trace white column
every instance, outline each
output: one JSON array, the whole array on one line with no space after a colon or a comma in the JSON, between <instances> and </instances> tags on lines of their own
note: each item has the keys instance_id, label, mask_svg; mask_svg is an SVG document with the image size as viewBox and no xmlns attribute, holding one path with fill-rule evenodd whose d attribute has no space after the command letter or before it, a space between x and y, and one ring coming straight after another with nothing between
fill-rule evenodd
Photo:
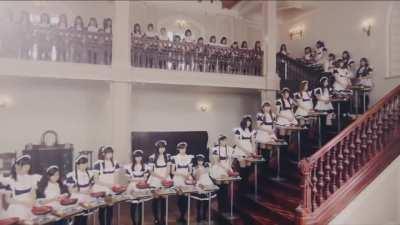
<instances>
[{"instance_id":1,"label":"white column","mask_svg":"<svg viewBox=\"0 0 400 225\"><path fill-rule=\"evenodd\" d=\"M129 1L115 1L115 15L113 25L113 45L112 52L113 56L112 58L113 76L114 80L119 80L119 78L123 78L123 75L129 75L130 67L130 45L131 47L130 38L130 5Z\"/></svg>"},{"instance_id":2,"label":"white column","mask_svg":"<svg viewBox=\"0 0 400 225\"><path fill-rule=\"evenodd\" d=\"M116 152L115 156L118 161L124 163L128 163L130 159L131 147L131 138L130 134L131 130L132 118L131 114L132 87L131 83L123 82L112 82L110 87L111 99L111 103L112 111L111 109L112 135L112 145Z\"/></svg>"},{"instance_id":3,"label":"white column","mask_svg":"<svg viewBox=\"0 0 400 225\"><path fill-rule=\"evenodd\" d=\"M122 82L124 77L130 75L130 6L129 1L115 1L115 15L113 23L113 45L112 72L113 80L110 84L110 113L111 129L110 136L112 137L111 142L116 152L115 157L119 162L126 163L130 161L131 145L131 139L130 135L131 129L131 117L132 87L131 83L127 82Z\"/></svg>"},{"instance_id":4,"label":"white column","mask_svg":"<svg viewBox=\"0 0 400 225\"><path fill-rule=\"evenodd\" d=\"M265 77L266 87L267 91L263 91L261 96L262 101L268 100L273 101L275 100L275 91L271 91L279 88L279 78L276 72L276 57L278 37L278 29L277 6L277 1L266 1L262 3L263 25L263 40L264 57L263 66L263 73Z\"/></svg>"}]
</instances>

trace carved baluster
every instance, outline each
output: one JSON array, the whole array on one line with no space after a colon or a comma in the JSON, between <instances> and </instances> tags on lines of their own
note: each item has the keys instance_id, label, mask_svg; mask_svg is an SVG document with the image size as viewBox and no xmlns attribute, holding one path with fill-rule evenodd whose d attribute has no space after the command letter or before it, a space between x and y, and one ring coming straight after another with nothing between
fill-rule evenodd
<instances>
[{"instance_id":1,"label":"carved baluster","mask_svg":"<svg viewBox=\"0 0 400 225\"><path fill-rule=\"evenodd\" d=\"M302 200L298 208L296 208L296 224L304 224L308 217L311 213L316 207L314 204L314 198L315 194L313 192L314 186L315 186L312 180L312 176L313 170L313 165L309 162L307 158L302 160L301 160L299 164L300 173L302 177L301 190L302 188Z\"/></svg>"},{"instance_id":2,"label":"carved baluster","mask_svg":"<svg viewBox=\"0 0 400 225\"><path fill-rule=\"evenodd\" d=\"M318 205L321 205L324 199L324 170L323 172L324 166L323 166L324 164L323 157L321 157L318 161L318 170L317 174L318 180Z\"/></svg>"},{"instance_id":3,"label":"carved baluster","mask_svg":"<svg viewBox=\"0 0 400 225\"><path fill-rule=\"evenodd\" d=\"M349 141L349 137L345 137L343 141L343 148L344 162L343 179L345 183L348 180L349 176L350 163L349 156L350 158Z\"/></svg>"},{"instance_id":4,"label":"carved baluster","mask_svg":"<svg viewBox=\"0 0 400 225\"><path fill-rule=\"evenodd\" d=\"M361 141L361 161L363 166L369 160L368 157L368 151L367 138L368 138L367 134L368 124L369 124L367 119L362 125L361 136L360 135Z\"/></svg>"},{"instance_id":5,"label":"carved baluster","mask_svg":"<svg viewBox=\"0 0 400 225\"><path fill-rule=\"evenodd\" d=\"M389 121L390 121L389 116L389 108L388 104L385 104L383 107L382 112L383 110L383 125L382 144L382 148L388 142L389 134L389 128L390 130Z\"/></svg>"},{"instance_id":6,"label":"carved baluster","mask_svg":"<svg viewBox=\"0 0 400 225\"><path fill-rule=\"evenodd\" d=\"M383 127L383 111L381 108L378 113L378 118L377 124L378 128L377 133L378 137L377 142L377 152L379 152L383 147L383 132L384 134Z\"/></svg>"},{"instance_id":7,"label":"carved baluster","mask_svg":"<svg viewBox=\"0 0 400 225\"><path fill-rule=\"evenodd\" d=\"M372 122L372 143L373 141L371 152L374 157L378 150L378 120L379 114L377 113L375 114L374 114Z\"/></svg>"},{"instance_id":8,"label":"carved baluster","mask_svg":"<svg viewBox=\"0 0 400 225\"><path fill-rule=\"evenodd\" d=\"M340 188L344 182L344 162L343 145L343 141L339 142L337 146L338 146L338 152L339 150L338 157L338 178L337 187Z\"/></svg>"},{"instance_id":9,"label":"carved baluster","mask_svg":"<svg viewBox=\"0 0 400 225\"><path fill-rule=\"evenodd\" d=\"M330 157L331 151L334 149L329 149L331 150L324 155L325 159L325 165L324 169L325 177L324 176L325 184L325 189L324 194L326 200L330 195L330 191L331 177L331 167L330 163L331 163Z\"/></svg>"},{"instance_id":10,"label":"carved baluster","mask_svg":"<svg viewBox=\"0 0 400 225\"><path fill-rule=\"evenodd\" d=\"M391 99L389 103L388 104L387 108L388 126L388 140L391 140L393 138L394 132L394 124L395 126L394 118L394 114L393 109L394 99Z\"/></svg>"},{"instance_id":11,"label":"carved baluster","mask_svg":"<svg viewBox=\"0 0 400 225\"><path fill-rule=\"evenodd\" d=\"M355 163L356 171L360 169L360 168L363 164L363 159L361 147L361 134L363 131L363 124L362 124L356 129L355 133L356 133L355 139L356 149L355 147L356 161Z\"/></svg>"},{"instance_id":12,"label":"carved baluster","mask_svg":"<svg viewBox=\"0 0 400 225\"><path fill-rule=\"evenodd\" d=\"M356 143L355 145L356 137L356 133L357 127L356 129L352 131L349 135L348 143L348 147L350 152L349 157L349 163L350 165L348 169L349 175L350 178L358 168L356 157Z\"/></svg>"},{"instance_id":13,"label":"carved baluster","mask_svg":"<svg viewBox=\"0 0 400 225\"><path fill-rule=\"evenodd\" d=\"M313 195L312 196L312 205L313 209L316 209L318 207L318 203L317 199L318 195L318 189L317 184L318 180L317 175L317 163L315 163L313 164L312 173L313 174L312 181L312 191Z\"/></svg>"},{"instance_id":14,"label":"carved baluster","mask_svg":"<svg viewBox=\"0 0 400 225\"><path fill-rule=\"evenodd\" d=\"M366 157L366 158L368 162L371 158L373 154L373 141L372 137L373 133L372 128L374 120L371 116L368 120L367 125L367 130L366 132L367 136L367 140Z\"/></svg>"},{"instance_id":15,"label":"carved baluster","mask_svg":"<svg viewBox=\"0 0 400 225\"><path fill-rule=\"evenodd\" d=\"M337 159L338 145L335 145L331 152L331 172L332 176L331 181L331 193L334 193L337 189L337 181L338 177L337 168L338 163Z\"/></svg>"}]
</instances>

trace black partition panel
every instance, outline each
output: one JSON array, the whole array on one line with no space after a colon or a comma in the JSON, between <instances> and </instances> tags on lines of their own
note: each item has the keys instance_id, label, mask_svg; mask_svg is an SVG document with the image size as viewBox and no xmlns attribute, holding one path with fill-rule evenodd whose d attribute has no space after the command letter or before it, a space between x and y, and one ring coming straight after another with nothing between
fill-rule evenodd
<instances>
[{"instance_id":1,"label":"black partition panel","mask_svg":"<svg viewBox=\"0 0 400 225\"><path fill-rule=\"evenodd\" d=\"M184 141L188 143L188 153L193 155L198 154L204 154L208 159L208 151L207 147L208 139L208 133L205 131L177 131L172 132L132 132L131 135L132 146L133 150L138 149L143 150L146 158L150 155L154 153L155 149L154 143L158 140L166 140L168 143L167 152L173 155L177 154L176 146L178 142Z\"/></svg>"}]
</instances>

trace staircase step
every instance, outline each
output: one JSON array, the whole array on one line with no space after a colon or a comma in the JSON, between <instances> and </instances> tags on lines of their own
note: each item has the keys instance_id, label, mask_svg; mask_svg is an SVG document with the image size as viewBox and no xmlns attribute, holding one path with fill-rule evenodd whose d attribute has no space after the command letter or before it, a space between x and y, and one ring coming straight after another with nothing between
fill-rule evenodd
<instances>
[{"instance_id":1,"label":"staircase step","mask_svg":"<svg viewBox=\"0 0 400 225\"><path fill-rule=\"evenodd\" d=\"M265 187L263 189L259 191L259 197L266 199L292 210L295 210L299 204L301 199L299 195L288 192L283 191L277 188Z\"/></svg>"},{"instance_id":2,"label":"staircase step","mask_svg":"<svg viewBox=\"0 0 400 225\"><path fill-rule=\"evenodd\" d=\"M270 198L264 196L260 196L255 200L252 196L247 196L242 199L240 206L240 212L247 212L251 214L260 215L265 218L267 218L278 223L280 225L292 224L295 219L295 212L293 208L289 208L285 206L280 204L279 201L274 200Z\"/></svg>"}]
</instances>

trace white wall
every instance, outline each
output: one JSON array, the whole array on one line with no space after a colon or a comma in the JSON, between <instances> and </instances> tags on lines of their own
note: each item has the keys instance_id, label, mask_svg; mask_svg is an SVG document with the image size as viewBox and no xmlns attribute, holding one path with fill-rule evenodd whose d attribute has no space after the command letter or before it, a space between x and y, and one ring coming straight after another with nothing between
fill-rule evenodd
<instances>
[{"instance_id":1,"label":"white wall","mask_svg":"<svg viewBox=\"0 0 400 225\"><path fill-rule=\"evenodd\" d=\"M255 41L261 39L261 27L239 18L237 12L233 10L221 9L221 4L217 1L212 4L208 1L204 1L200 3L196 1L152 1L148 2L144 1L135 1L131 3L131 24L137 23L141 24L142 31L146 30L147 24L152 23L154 24L157 31L164 26L168 29L175 27L176 20L186 20L195 38L204 37L207 42L211 35L216 35L218 41L222 36L226 36L228 39L228 44L230 44L234 41L238 41L240 43L244 40L248 41L249 46L253 46Z\"/></svg>"},{"instance_id":2,"label":"white wall","mask_svg":"<svg viewBox=\"0 0 400 225\"><path fill-rule=\"evenodd\" d=\"M232 137L232 129L238 126L243 115L248 114L255 116L261 101L258 93L246 93L224 92L220 90L212 88L203 88L170 86L158 87L145 85L143 86L134 86L133 91L133 99L132 110L133 116L132 131L186 131L203 130L208 131L210 145L214 142L218 135L222 133ZM197 105L203 103L210 106L208 112L202 112Z\"/></svg>"},{"instance_id":3,"label":"white wall","mask_svg":"<svg viewBox=\"0 0 400 225\"><path fill-rule=\"evenodd\" d=\"M339 215L328 224L330 225L396 225L400 224L400 181L400 172L398 168L400 167L400 156L393 162L377 178L353 200Z\"/></svg>"},{"instance_id":4,"label":"white wall","mask_svg":"<svg viewBox=\"0 0 400 225\"><path fill-rule=\"evenodd\" d=\"M25 78L0 78L0 95L7 95L12 99L13 103L9 108L0 108L0 143L1 147L0 152L18 151L23 149L27 143L38 144L42 133L46 130L51 129L55 130L59 135L59 143L73 143L76 150L97 150L99 145L110 142L107 132L110 126L108 119L108 109L109 99L108 92L109 86L104 82L94 82L66 80Z\"/></svg>"},{"instance_id":5,"label":"white wall","mask_svg":"<svg viewBox=\"0 0 400 225\"><path fill-rule=\"evenodd\" d=\"M319 7L312 11L292 20L282 21L279 28L280 43L286 43L290 52L295 56L302 56L305 46L314 46L317 40L324 40L329 51L339 54L344 50L349 50L352 54L354 59L358 62L361 57L367 57L374 68L374 77L375 87L372 93L372 101L374 102L380 98L388 91L400 83L400 79L385 79L388 73L386 61L388 60L386 46L387 40L387 15L390 2L386 1L344 1L339 3L336 1L326 1L322 2L314 2ZM289 29L297 25L305 25L304 40L289 40ZM374 23L371 36L367 37L362 31L361 25L364 20L369 18L373 19Z\"/></svg>"}]
</instances>

